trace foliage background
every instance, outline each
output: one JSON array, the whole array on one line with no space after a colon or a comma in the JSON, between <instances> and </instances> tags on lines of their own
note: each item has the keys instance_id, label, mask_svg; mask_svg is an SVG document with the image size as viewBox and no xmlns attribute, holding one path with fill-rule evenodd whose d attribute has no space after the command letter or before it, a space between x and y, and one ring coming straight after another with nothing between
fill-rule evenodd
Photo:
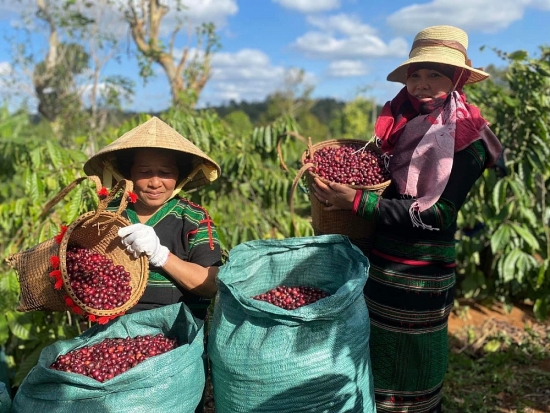
<instances>
[{"instance_id":1,"label":"foliage background","mask_svg":"<svg viewBox=\"0 0 550 413\"><path fill-rule=\"evenodd\" d=\"M525 52L505 53L494 51L502 57L503 68L492 68L494 79L467 88L466 92L472 102L478 105L507 150L500 170L487 169L472 191L459 216L458 247L458 296L512 305L519 303L532 305L535 314L541 321L550 315L550 162L550 47L541 47L538 56L530 56ZM22 313L17 311L19 288L16 274L3 260L11 254L31 247L56 235L61 225L70 223L81 214L96 207L95 189L83 183L42 218L43 207L57 192L83 173L82 166L89 155L147 119L151 114L124 113L120 109L121 97L132 88L122 77L94 109L75 103L75 90L55 76L73 79L82 70L80 66L57 71L48 86L63 92L40 102L60 110L49 112L52 117L31 115L27 107L13 113L6 105L0 108L0 313L0 346L12 386L16 387L35 364L42 349L56 340L73 337L89 326L84 321L71 314L44 312ZM217 226L224 249L228 250L247 240L312 235L306 189L302 184L297 189L295 215L289 209L290 190L305 144L288 132L296 132L317 142L328 139L371 139L374 115L380 110L364 93L349 102L311 98L311 88L304 83L303 73L298 71L288 79L287 87L256 104L231 102L228 106L199 110L194 107L197 90L189 96L177 95L173 107L159 116L221 164L222 176L214 184L184 195L206 207ZM64 21L71 29L90 28L81 22ZM44 61L34 63L41 74L45 71ZM85 64L83 54L73 64ZM290 170L281 169L281 157Z\"/></svg>"}]
</instances>

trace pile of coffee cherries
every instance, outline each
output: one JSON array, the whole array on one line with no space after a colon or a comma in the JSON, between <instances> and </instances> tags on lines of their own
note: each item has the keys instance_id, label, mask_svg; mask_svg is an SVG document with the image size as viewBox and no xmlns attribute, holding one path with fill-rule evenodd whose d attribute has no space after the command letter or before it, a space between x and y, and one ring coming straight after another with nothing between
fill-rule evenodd
<instances>
[{"instance_id":1,"label":"pile of coffee cherries","mask_svg":"<svg viewBox=\"0 0 550 413\"><path fill-rule=\"evenodd\" d=\"M50 368L56 370L81 374L102 382L109 380L133 367L149 358L165 353L177 347L176 340L168 338L160 333L156 335L149 335L121 338L108 338L98 343L88 347L82 347L71 351L66 354L58 356Z\"/></svg>"},{"instance_id":2,"label":"pile of coffee cherries","mask_svg":"<svg viewBox=\"0 0 550 413\"><path fill-rule=\"evenodd\" d=\"M284 286L278 286L264 293L251 297L254 299L267 302L287 310L293 310L303 306L308 305L328 296L329 294L318 288L306 286L299 286L291 287L282 285Z\"/></svg>"},{"instance_id":3,"label":"pile of coffee cherries","mask_svg":"<svg viewBox=\"0 0 550 413\"><path fill-rule=\"evenodd\" d=\"M305 163L312 163L316 166L308 169L320 177L333 182L350 185L363 186L372 186L380 184L389 180L389 172L385 166L384 161L381 155L363 145L351 143L337 147L325 146L314 152L313 159L307 158Z\"/></svg>"},{"instance_id":4,"label":"pile of coffee cherries","mask_svg":"<svg viewBox=\"0 0 550 413\"><path fill-rule=\"evenodd\" d=\"M71 288L76 296L81 302L94 309L107 310L111 310L120 307L130 299L132 290L130 283L131 279L130 273L125 270L124 266L120 265L116 265L108 258L104 255L89 249L72 246L67 249L66 262L66 267L69 278Z\"/></svg>"}]
</instances>

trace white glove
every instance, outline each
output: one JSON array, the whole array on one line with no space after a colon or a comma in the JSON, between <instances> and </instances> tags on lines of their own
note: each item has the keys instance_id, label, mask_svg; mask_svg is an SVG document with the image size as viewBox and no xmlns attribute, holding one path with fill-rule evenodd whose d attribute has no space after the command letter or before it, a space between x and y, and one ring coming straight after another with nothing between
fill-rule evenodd
<instances>
[{"instance_id":1,"label":"white glove","mask_svg":"<svg viewBox=\"0 0 550 413\"><path fill-rule=\"evenodd\" d=\"M133 224L119 229L118 234L122 239L123 244L126 246L126 250L137 258L141 253L145 253L149 259L150 263L154 266L158 267L162 267L166 262L170 253L168 248L160 244L160 241L153 228L143 224Z\"/></svg>"}]
</instances>

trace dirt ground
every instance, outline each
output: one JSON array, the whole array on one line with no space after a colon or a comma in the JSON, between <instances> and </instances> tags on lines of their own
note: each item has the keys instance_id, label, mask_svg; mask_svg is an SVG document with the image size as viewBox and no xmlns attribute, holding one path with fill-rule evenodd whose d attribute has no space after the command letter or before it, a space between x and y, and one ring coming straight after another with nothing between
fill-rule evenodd
<instances>
[{"instance_id":1,"label":"dirt ground","mask_svg":"<svg viewBox=\"0 0 550 413\"><path fill-rule=\"evenodd\" d=\"M470 326L482 326L489 320L494 320L505 323L515 328L523 330L526 326L539 326L529 306L517 307L513 307L510 313L507 313L502 305L498 304L493 305L489 308L475 303L469 300L461 300L459 309L453 312L449 319L449 334L455 334L465 327Z\"/></svg>"},{"instance_id":2,"label":"dirt ground","mask_svg":"<svg viewBox=\"0 0 550 413\"><path fill-rule=\"evenodd\" d=\"M515 307L508 313L501 304L488 307L480 305L468 300L462 300L458 309L452 313L449 319L449 331L451 350L457 352L468 350L474 352L478 350L485 344L487 337L492 335L496 332L505 332L507 336L518 342L526 335L526 328L539 333L543 337L547 337L550 332L550 323L539 323L534 319L530 306ZM215 408L211 384L208 380L207 387L207 395L204 413L215 413ZM538 361L538 369L550 372L550 357L543 360ZM468 332L474 333L475 340L468 343L466 339ZM532 409L524 413L550 413L547 411ZM550 401L550 389L546 389L547 395ZM504 409L502 413L510 411Z\"/></svg>"},{"instance_id":3,"label":"dirt ground","mask_svg":"<svg viewBox=\"0 0 550 413\"><path fill-rule=\"evenodd\" d=\"M449 321L450 351L457 353L466 352L474 357L483 353L483 346L493 337L505 335L511 343L537 342L539 346L546 349L546 357L542 359L532 359L528 366L512 366L518 376L535 370L550 373L550 321L543 323L538 322L534 317L530 306L517 306L508 311L501 305L483 306L467 300L462 300L458 309L451 314ZM494 406L497 411L504 413L550 413L550 388L533 388L531 394L523 395L523 399L529 399L536 407L520 409L515 408L518 404L519 399L512 394L502 391L499 395L500 402L498 406ZM475 338L468 340L469 335Z\"/></svg>"},{"instance_id":4,"label":"dirt ground","mask_svg":"<svg viewBox=\"0 0 550 413\"><path fill-rule=\"evenodd\" d=\"M488 307L480 305L468 300L462 300L459 309L451 313L448 325L449 335L455 340L451 340L451 350L456 351L458 346L468 346L475 350L482 346L487 338L497 332L505 332L510 338L516 342L521 342L528 334L527 329L537 333L542 337L550 337L550 321L543 323L539 323L534 317L530 306L517 306L512 308L509 312L505 310L503 306L498 304ZM475 332L476 340L472 343L467 344L463 342L465 337L465 332L469 329ZM540 366L542 370L550 372L550 354L548 358L541 361ZM550 342L546 344L550 349Z\"/></svg>"}]
</instances>

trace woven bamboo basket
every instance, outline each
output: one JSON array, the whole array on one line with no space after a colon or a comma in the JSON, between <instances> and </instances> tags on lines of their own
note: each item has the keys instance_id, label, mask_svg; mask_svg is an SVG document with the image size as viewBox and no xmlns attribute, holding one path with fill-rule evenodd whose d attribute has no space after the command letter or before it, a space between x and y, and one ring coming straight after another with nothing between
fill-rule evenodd
<instances>
[{"instance_id":1,"label":"woven bamboo basket","mask_svg":"<svg viewBox=\"0 0 550 413\"><path fill-rule=\"evenodd\" d=\"M344 210L327 210L325 205L316 198L313 192L312 186L315 177L319 179L323 182L330 183L327 179L320 177L311 170L315 165L307 161L313 158L315 152L325 147L339 147L356 143L380 154L383 152L372 142L368 143L364 140L348 139L336 139L321 142L313 145L309 142L308 149L304 151L301 157L301 162L302 166L294 179L291 197L291 209L293 209L293 195L296 187L301 178L305 175L311 207L311 217L313 230L316 235L331 234L339 234L348 236L351 242L358 246L364 253L368 253L372 245L374 228L374 223L352 214L348 211ZM380 184L372 186L345 185L355 189L372 191L381 194L392 182L388 180Z\"/></svg>"},{"instance_id":2,"label":"woven bamboo basket","mask_svg":"<svg viewBox=\"0 0 550 413\"><path fill-rule=\"evenodd\" d=\"M53 238L39 244L34 247L19 253L9 256L6 260L9 265L16 270L18 277L20 288L19 304L17 310L23 312L47 310L56 311L64 311L69 310L64 299L64 291L54 289L54 282L48 274L53 270L50 257L54 255L58 255L59 245Z\"/></svg>"},{"instance_id":3,"label":"woven bamboo basket","mask_svg":"<svg viewBox=\"0 0 550 413\"><path fill-rule=\"evenodd\" d=\"M118 234L118 229L132 224L120 214L126 209L128 194L134 189L131 181L121 180L110 192L108 196L100 201L97 210L82 215L68 226L61 239L53 238L25 251L10 256L7 260L10 265L15 268L20 282L21 294L18 310L23 312L40 310L63 311L70 309L65 298L70 297L75 304L86 313L97 316L112 316L121 314L136 304L143 294L148 281L148 260L145 255L135 258L125 250ZM66 267L66 251L73 246L91 249L106 256L116 265L122 265L130 273L131 279L130 284L132 288L130 299L121 306L110 310L100 310L88 306L78 299L71 287ZM79 178L62 190L45 207L42 216L69 193L77 185L85 179L91 179L99 189L101 185L98 176ZM60 290L54 288L54 281L50 275L53 269L51 261L52 256L59 256L59 267L63 284ZM121 201L117 212L106 211L107 204L121 192Z\"/></svg>"}]
</instances>

